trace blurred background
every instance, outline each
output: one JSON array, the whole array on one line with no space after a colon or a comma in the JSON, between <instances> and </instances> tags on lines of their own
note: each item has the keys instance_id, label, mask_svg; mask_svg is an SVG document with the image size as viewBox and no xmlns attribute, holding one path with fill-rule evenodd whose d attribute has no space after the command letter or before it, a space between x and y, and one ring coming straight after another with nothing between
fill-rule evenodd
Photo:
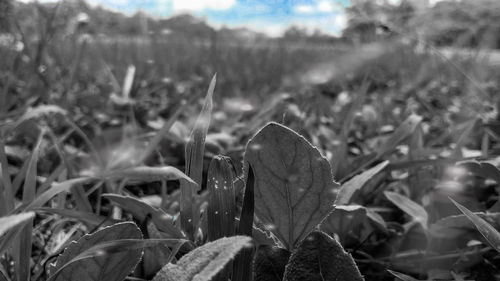
<instances>
[{"instance_id":1,"label":"blurred background","mask_svg":"<svg viewBox=\"0 0 500 281\"><path fill-rule=\"evenodd\" d=\"M217 73L214 110L209 137L214 153L233 154L238 160L248 138L269 121L281 122L299 132L323 151L332 164L336 178L345 178L376 149L377 145L410 114L423 116L424 145L457 151L456 142L470 122L480 120L489 129L462 143L468 158L498 153L498 93L500 69L500 2L493 0L455 1L388 0L384 1L340 0L295 1L225 0L184 1L70 0L40 2L1 0L0 19L0 117L5 125L33 108L50 105L69 111L72 120L90 140L107 153L125 140L133 147L150 133L158 129L183 105L182 112L169 135L171 147L160 153L166 162L183 166L183 145L199 111L210 80ZM36 139L37 131L28 125L19 137L29 144ZM82 139L70 137L71 145L81 147ZM55 132L63 134L66 127L58 123ZM341 168L336 159L349 158ZM131 156L139 148L130 149Z\"/></svg>"},{"instance_id":2,"label":"blurred background","mask_svg":"<svg viewBox=\"0 0 500 281\"><path fill-rule=\"evenodd\" d=\"M432 276L451 280L450 269L468 273L452 279L493 280L498 273L498 256L490 249L466 253L469 260L463 261L462 250L476 247L475 241L484 240L470 225L452 239L441 236L435 239L425 230L404 223L403 216L383 195L384 190L396 191L421 204L429 215L429 225L447 216L459 214L448 195L471 210L496 213L493 222L500 226L499 184L457 168L456 162L464 160L488 160L496 166L500 164L500 118L498 114L500 95L500 0L443 1L419 0L336 0L183 0L96 0L24 1L0 0L0 133L7 132L6 125L15 123L16 131L3 138L11 176L22 175L42 127L50 131L50 141L43 142L38 172L40 181L50 176L53 180L67 166L69 179L94 169L124 167L140 155L147 141L168 122L176 122L147 159L146 165L172 165L184 171L184 146L200 110L211 79L217 73L213 113L207 137L204 172L215 154L231 156L239 174L244 149L249 138L268 121L276 121L297 131L319 149L330 161L335 179L343 183L356 174L385 160L390 162L384 172L376 176L356 202L381 215L382 227L360 226L359 235L346 225L342 243L356 258L362 272L378 280L393 280L385 269L389 268L424 278ZM147 185L128 187L127 192L139 197L157 198L159 182ZM95 213L107 215L106 203L101 210L99 196L90 188L89 200L98 202ZM169 182L168 194L178 191L177 182ZM175 215L180 206L173 204L163 206ZM99 163L90 155L97 151L105 163ZM434 254L431 266L425 259ZM68 156L63 164L59 154ZM41 124L27 121L42 119ZM166 183L161 191L167 193Z\"/></svg>"}]
</instances>

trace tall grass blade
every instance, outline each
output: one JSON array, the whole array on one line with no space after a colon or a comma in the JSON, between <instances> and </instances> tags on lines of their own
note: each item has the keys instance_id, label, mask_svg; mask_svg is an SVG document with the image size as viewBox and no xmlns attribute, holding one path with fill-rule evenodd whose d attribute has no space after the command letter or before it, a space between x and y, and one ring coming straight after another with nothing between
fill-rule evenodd
<instances>
[{"instance_id":1,"label":"tall grass blade","mask_svg":"<svg viewBox=\"0 0 500 281\"><path fill-rule=\"evenodd\" d=\"M23 225L21 224L22 225L17 225L15 226L3 236L0 239L0 256L4 254L7 250L12 249L13 251L12 255L14 257L18 254L17 247L19 243L18 238L23 229ZM28 221L30 223L32 222L32 218L29 218Z\"/></svg>"},{"instance_id":2,"label":"tall grass blade","mask_svg":"<svg viewBox=\"0 0 500 281\"><path fill-rule=\"evenodd\" d=\"M450 198L453 203L476 227L478 231L482 234L491 247L500 253L500 233L490 224L476 214L472 212L462 205Z\"/></svg>"},{"instance_id":3,"label":"tall grass blade","mask_svg":"<svg viewBox=\"0 0 500 281\"><path fill-rule=\"evenodd\" d=\"M195 210L193 202L197 191L201 188L202 184L203 160L206 136L210 122L213 105L213 94L216 82L216 75L214 75L209 87L202 110L196 121L185 150L186 168L185 172L187 176L194 180L198 185L182 180L181 183L181 200L180 204L181 212L181 228L191 240L194 240L199 218L198 210Z\"/></svg>"},{"instance_id":4,"label":"tall grass blade","mask_svg":"<svg viewBox=\"0 0 500 281\"><path fill-rule=\"evenodd\" d=\"M102 216L92 213L71 209L56 208L41 207L31 209L36 213L48 214L52 215L54 214L60 216L77 220L81 221L88 226L92 227L96 227L100 226L105 227L119 222L111 218Z\"/></svg>"},{"instance_id":5,"label":"tall grass blade","mask_svg":"<svg viewBox=\"0 0 500 281\"><path fill-rule=\"evenodd\" d=\"M13 210L14 206L14 196L13 187L8 169L9 166L5 150L5 146L4 141L0 138L0 164L2 179L3 190L0 189L0 192L3 192L2 196L4 201L1 202L3 207L0 207L0 214L9 212L9 211Z\"/></svg>"},{"instance_id":6,"label":"tall grass blade","mask_svg":"<svg viewBox=\"0 0 500 281\"><path fill-rule=\"evenodd\" d=\"M197 185L192 179L187 176L182 172L176 168L171 166L157 167L140 166L138 167L128 168L116 170L100 175L101 179L114 180L125 179L138 182L145 183L157 181L168 180L179 180L181 179L195 186Z\"/></svg>"},{"instance_id":7,"label":"tall grass blade","mask_svg":"<svg viewBox=\"0 0 500 281\"><path fill-rule=\"evenodd\" d=\"M237 235L245 235L251 237L253 236L254 203L254 182L255 180L253 170L250 164L248 166L248 172L241 214L237 231ZM245 248L237 255L233 264L233 270L232 281L253 281L253 272L252 268L254 249L253 247L251 248Z\"/></svg>"},{"instance_id":8,"label":"tall grass blade","mask_svg":"<svg viewBox=\"0 0 500 281\"><path fill-rule=\"evenodd\" d=\"M55 183L47 190L39 195L36 199L31 202L27 203L23 203L21 206L16 209L17 211L22 210L30 210L41 207L56 195L57 195L63 192L69 192L73 188L78 185L88 183L96 180L95 179L86 177L81 177L83 178L78 178L72 179L59 183Z\"/></svg>"},{"instance_id":9,"label":"tall grass blade","mask_svg":"<svg viewBox=\"0 0 500 281\"><path fill-rule=\"evenodd\" d=\"M31 270L30 266L32 243L32 223L28 222L23 228L19 237L19 251L17 257L16 266L17 280L24 281L30 280L30 274ZM45 132L41 131L40 135L29 162L25 180L23 190L23 204L30 204L35 198L36 192L36 188L37 166L41 143Z\"/></svg>"}]
</instances>

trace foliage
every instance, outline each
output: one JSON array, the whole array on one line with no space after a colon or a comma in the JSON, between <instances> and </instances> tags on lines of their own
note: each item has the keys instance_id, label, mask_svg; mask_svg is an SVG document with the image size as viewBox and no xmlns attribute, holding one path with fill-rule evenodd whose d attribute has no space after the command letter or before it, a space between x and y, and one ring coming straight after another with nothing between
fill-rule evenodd
<instances>
[{"instance_id":1,"label":"foliage","mask_svg":"<svg viewBox=\"0 0 500 281\"><path fill-rule=\"evenodd\" d=\"M291 28L288 39L272 39L253 34L253 39L228 42L245 31L221 30L216 35L206 23L186 15L166 21L146 21L155 33L166 27L173 29L171 41L160 36L136 35L143 32L144 14L130 17L88 6L82 1L69 1L56 5L14 3L14 35L0 45L0 106L0 280L69 280L84 276L92 280L213 280L230 281L337 280L446 280L496 280L499 272L498 231L500 227L499 180L499 74L497 65L468 56L446 56L437 46L443 36L424 33L429 49L407 39L433 22L424 18L442 13L465 15L463 21L475 26L479 14L495 19L495 1L477 9L464 2L440 3L423 15L408 0L399 5L365 3L352 7L353 18L341 39L310 38ZM89 25L70 25L82 10L90 16ZM367 18L368 36L352 45L355 38ZM98 36L118 30L119 36L104 38ZM379 25L385 12L389 31ZM410 33L390 32L394 25ZM334 43L336 48L325 50L324 42ZM475 40L458 46L480 46Z\"/></svg>"}]
</instances>

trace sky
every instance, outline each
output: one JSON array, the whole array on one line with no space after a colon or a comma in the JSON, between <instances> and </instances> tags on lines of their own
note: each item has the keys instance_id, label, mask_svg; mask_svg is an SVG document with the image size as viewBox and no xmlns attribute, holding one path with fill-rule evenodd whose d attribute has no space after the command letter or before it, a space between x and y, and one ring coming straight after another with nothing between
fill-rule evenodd
<instances>
[{"instance_id":1,"label":"sky","mask_svg":"<svg viewBox=\"0 0 500 281\"><path fill-rule=\"evenodd\" d=\"M166 17L181 13L188 12L206 19L208 23L216 27L224 25L230 27L246 27L263 32L271 36L279 36L290 24L305 27L309 30L319 29L326 34L339 35L341 31L346 25L347 21L344 8L350 5L350 0L141 0L85 0L91 4L98 5L129 14L141 10L155 16ZM42 2L57 1L55 0L38 0Z\"/></svg>"}]
</instances>

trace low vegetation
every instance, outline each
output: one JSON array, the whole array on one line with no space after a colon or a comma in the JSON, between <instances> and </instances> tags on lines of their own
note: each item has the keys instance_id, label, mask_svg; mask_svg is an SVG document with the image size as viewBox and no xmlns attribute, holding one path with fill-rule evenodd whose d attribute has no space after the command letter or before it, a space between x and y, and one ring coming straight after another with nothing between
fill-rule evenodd
<instances>
[{"instance_id":1,"label":"low vegetation","mask_svg":"<svg viewBox=\"0 0 500 281\"><path fill-rule=\"evenodd\" d=\"M308 280L497 280L500 271L499 138L499 69L495 61L496 47L488 29L461 30L460 41L442 37L426 18L461 12L468 20L483 14L484 26L495 19L494 1L484 1L484 5L474 9L464 3L441 2L422 16L409 0L397 5L361 3L350 8L352 19L340 39L291 29L287 37L276 39L253 33L252 42L241 39L241 30L214 31L202 21L189 16L157 23L143 15L127 17L97 8L93 10L80 1L51 5L0 2L1 22L6 22L0 42L0 280L158 280L283 281ZM132 28L110 37L111 27L103 23L110 19L132 24ZM79 11L90 15L90 30L85 24L68 27ZM150 21L152 34L133 24ZM31 14L33 21L15 15ZM158 35L168 25L170 34Z\"/></svg>"}]
</instances>

